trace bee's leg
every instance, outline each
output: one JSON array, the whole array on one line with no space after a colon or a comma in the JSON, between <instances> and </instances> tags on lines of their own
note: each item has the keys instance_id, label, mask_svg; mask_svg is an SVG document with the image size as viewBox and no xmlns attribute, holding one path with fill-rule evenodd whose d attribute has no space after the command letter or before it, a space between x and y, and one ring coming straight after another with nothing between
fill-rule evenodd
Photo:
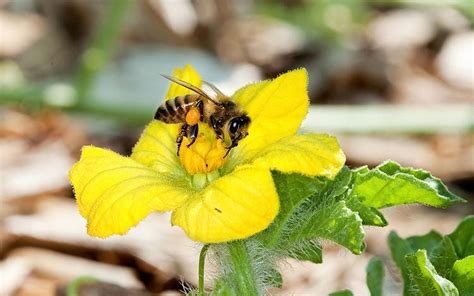
<instances>
[{"instance_id":1,"label":"bee's leg","mask_svg":"<svg viewBox=\"0 0 474 296\"><path fill-rule=\"evenodd\" d=\"M224 135L222 130L220 129L216 129L215 131L214 129L216 136L216 138L222 140L223 140Z\"/></svg>"},{"instance_id":2,"label":"bee's leg","mask_svg":"<svg viewBox=\"0 0 474 296\"><path fill-rule=\"evenodd\" d=\"M220 121L213 116L210 116L210 124L214 131L216 135L216 138L219 139L223 140L223 132L221 128L221 124Z\"/></svg>"},{"instance_id":3,"label":"bee's leg","mask_svg":"<svg viewBox=\"0 0 474 296\"><path fill-rule=\"evenodd\" d=\"M187 134L189 126L188 124L184 123L181 127L177 137L176 139L177 147L177 156L179 156L181 144L182 144L184 138Z\"/></svg>"},{"instance_id":4,"label":"bee's leg","mask_svg":"<svg viewBox=\"0 0 474 296\"><path fill-rule=\"evenodd\" d=\"M227 149L226 153L223 158L228 157L226 156L230 153L231 149L238 146L238 141L239 143L240 138L236 138L238 139L234 139L229 147L225 148Z\"/></svg>"},{"instance_id":5,"label":"bee's leg","mask_svg":"<svg viewBox=\"0 0 474 296\"><path fill-rule=\"evenodd\" d=\"M200 121L204 120L203 119L204 113L204 105L203 101L199 99L199 100L196 101L195 106L199 110L200 114Z\"/></svg>"},{"instance_id":6,"label":"bee's leg","mask_svg":"<svg viewBox=\"0 0 474 296\"><path fill-rule=\"evenodd\" d=\"M198 135L199 130L198 128L198 124L196 124L189 127L188 139L189 138L191 139L191 141L187 146L188 148L194 144Z\"/></svg>"}]
</instances>

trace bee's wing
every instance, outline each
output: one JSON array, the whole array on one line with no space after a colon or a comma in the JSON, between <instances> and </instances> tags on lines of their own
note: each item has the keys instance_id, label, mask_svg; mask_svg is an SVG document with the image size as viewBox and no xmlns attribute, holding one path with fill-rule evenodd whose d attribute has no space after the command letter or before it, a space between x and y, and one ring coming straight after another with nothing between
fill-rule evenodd
<instances>
[{"instance_id":1,"label":"bee's wing","mask_svg":"<svg viewBox=\"0 0 474 296\"><path fill-rule=\"evenodd\" d=\"M212 102L217 105L221 104L214 99L208 94L201 89L187 82L186 82L174 77L162 74L161 74L163 77L186 88L193 91L198 94L204 97ZM216 93L220 95L221 94L220 90L218 93L214 88L216 88L210 86Z\"/></svg>"}]
</instances>

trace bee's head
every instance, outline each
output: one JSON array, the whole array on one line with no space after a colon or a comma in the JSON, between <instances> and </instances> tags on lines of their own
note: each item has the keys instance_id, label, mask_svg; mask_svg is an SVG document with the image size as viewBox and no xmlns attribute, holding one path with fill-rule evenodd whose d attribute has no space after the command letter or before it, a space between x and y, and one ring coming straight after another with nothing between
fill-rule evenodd
<instances>
[{"instance_id":1,"label":"bee's head","mask_svg":"<svg viewBox=\"0 0 474 296\"><path fill-rule=\"evenodd\" d=\"M248 135L248 128L250 124L251 121L247 114L243 114L232 118L228 121L227 128L227 130L233 146L237 146L238 141L239 141L244 138Z\"/></svg>"}]
</instances>

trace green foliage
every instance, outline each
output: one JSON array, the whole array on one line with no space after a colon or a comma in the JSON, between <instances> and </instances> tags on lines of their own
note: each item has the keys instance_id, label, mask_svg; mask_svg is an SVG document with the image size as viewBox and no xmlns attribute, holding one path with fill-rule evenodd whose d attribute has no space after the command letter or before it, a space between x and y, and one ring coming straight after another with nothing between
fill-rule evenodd
<instances>
[{"instance_id":1,"label":"green foliage","mask_svg":"<svg viewBox=\"0 0 474 296\"><path fill-rule=\"evenodd\" d=\"M285 247L301 241L310 240L317 238L327 239L335 242L345 247L355 254L360 254L363 250L365 246L363 241L365 233L362 227L362 221L356 213L347 208L344 201L339 201L327 206L313 210L309 207L303 211L301 223L295 224L293 230L287 238L283 245Z\"/></svg>"},{"instance_id":2,"label":"green foliage","mask_svg":"<svg viewBox=\"0 0 474 296\"><path fill-rule=\"evenodd\" d=\"M454 232L449 235L449 237L452 241L456 250L456 252L459 258L463 258L470 255L474 255L474 215L470 215L472 216L465 217L455 230Z\"/></svg>"},{"instance_id":3,"label":"green foliage","mask_svg":"<svg viewBox=\"0 0 474 296\"><path fill-rule=\"evenodd\" d=\"M311 178L303 176L297 174L287 175L274 171L272 173L275 184L280 197L280 209L278 214L271 226L264 232L260 236L260 240L269 247L275 246L280 241L278 241L283 234L282 232L287 228L288 221L304 200L316 192L321 191L325 186L324 182L316 182Z\"/></svg>"},{"instance_id":4,"label":"green foliage","mask_svg":"<svg viewBox=\"0 0 474 296\"><path fill-rule=\"evenodd\" d=\"M472 250L473 230L471 226L474 216L468 216L462 220L458 226L451 234L444 236L435 231L431 231L424 235L418 236L413 236L403 239L392 231L388 238L393 260L400 269L404 283L404 295L474 295L474 257ZM373 267L373 258L368 268L367 283L371 292L373 286L381 287L383 279L378 279L370 274Z\"/></svg>"},{"instance_id":5,"label":"green foliage","mask_svg":"<svg viewBox=\"0 0 474 296\"><path fill-rule=\"evenodd\" d=\"M382 213L375 208L365 205L355 194L347 199L346 204L349 208L355 212L357 212L362 220L364 225L368 225L384 227L389 224L385 219Z\"/></svg>"},{"instance_id":6,"label":"green foliage","mask_svg":"<svg viewBox=\"0 0 474 296\"><path fill-rule=\"evenodd\" d=\"M407 293L409 295L435 295L444 296L459 295L458 291L452 282L438 275L434 267L428 259L426 250L418 250L415 254L410 254L405 257L406 264L411 280L411 284Z\"/></svg>"},{"instance_id":7,"label":"green foliage","mask_svg":"<svg viewBox=\"0 0 474 296\"><path fill-rule=\"evenodd\" d=\"M457 287L460 295L473 296L474 294L474 255L471 255L455 262L451 272L450 279Z\"/></svg>"},{"instance_id":8,"label":"green foliage","mask_svg":"<svg viewBox=\"0 0 474 296\"><path fill-rule=\"evenodd\" d=\"M354 188L352 194L356 195L366 206L378 209L397 205L417 203L435 207L440 207L444 208L449 206L456 202L464 201L463 199L449 191L439 178L434 177L428 172L420 169L404 168L392 161L388 161L369 171L365 170L361 170L355 174Z\"/></svg>"},{"instance_id":9,"label":"green foliage","mask_svg":"<svg viewBox=\"0 0 474 296\"><path fill-rule=\"evenodd\" d=\"M322 263L322 245L316 240L311 240L309 241L305 241L294 245L289 247L287 252L289 256L295 259L302 261L309 261L317 264Z\"/></svg>"},{"instance_id":10,"label":"green foliage","mask_svg":"<svg viewBox=\"0 0 474 296\"><path fill-rule=\"evenodd\" d=\"M367 278L366 280L371 296L382 296L383 286L383 282L385 274L384 268L382 260L378 257L373 257L370 261L367 267Z\"/></svg>"},{"instance_id":11,"label":"green foliage","mask_svg":"<svg viewBox=\"0 0 474 296\"><path fill-rule=\"evenodd\" d=\"M444 236L435 231L431 231L424 235L418 236L412 236L405 239L401 238L393 231L389 235L388 240L393 260L400 269L404 284L403 295L409 296L428 295L448 295L474 296L474 256L471 247L473 236L472 223L474 216L468 216L463 219L458 226L451 234ZM369 263L367 269L367 285L372 296L383 296L384 269L382 260L375 256ZM455 249L455 245L461 247Z\"/></svg>"},{"instance_id":12,"label":"green foliage","mask_svg":"<svg viewBox=\"0 0 474 296\"><path fill-rule=\"evenodd\" d=\"M444 237L433 249L430 253L430 259L433 264L436 268L437 271L441 276L446 277L448 276L453 265L458 258L455 252L454 247L451 241L448 237Z\"/></svg>"},{"instance_id":13,"label":"green foliage","mask_svg":"<svg viewBox=\"0 0 474 296\"><path fill-rule=\"evenodd\" d=\"M268 287L281 287L282 279L276 267L279 261L288 257L318 263L323 262L322 241L327 240L332 241L346 248L356 255L362 253L365 247L363 225L386 226L387 222L378 209L396 205L418 203L439 207L445 207L464 200L447 190L440 180L425 171L402 167L394 162L389 161L373 169L365 167L352 170L345 166L333 180L321 177L313 178L296 174L285 174L278 172L272 172L275 185L280 198L280 211L271 225L264 231L245 241L238 241L212 247L215 253L221 253L221 266L233 266L229 269L224 269L222 275L217 282L216 287L223 295L264 293ZM472 219L467 219L451 234L445 237L434 231L424 235L403 239L393 232L389 235L389 242L394 260L401 270L405 284L404 295L419 295L436 283L435 291L455 293L456 287L448 279L457 260L462 258L458 255L472 252ZM367 282L372 295L382 295L384 272L383 265L380 259L373 259L367 269ZM456 281L466 286L471 275L466 276L464 264L459 264L455 277ZM338 295L352 295L351 291L340 291ZM419 248L427 251L418 252Z\"/></svg>"}]
</instances>

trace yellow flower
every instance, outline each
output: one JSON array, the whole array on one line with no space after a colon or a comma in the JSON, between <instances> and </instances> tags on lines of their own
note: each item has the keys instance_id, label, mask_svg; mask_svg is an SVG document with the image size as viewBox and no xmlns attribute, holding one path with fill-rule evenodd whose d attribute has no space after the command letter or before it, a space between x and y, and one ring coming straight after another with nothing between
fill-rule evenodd
<instances>
[{"instance_id":1,"label":"yellow flower","mask_svg":"<svg viewBox=\"0 0 474 296\"><path fill-rule=\"evenodd\" d=\"M125 233L152 212L172 211L172 224L180 226L191 239L206 243L215 243L245 238L262 231L270 225L279 211L279 199L272 179L271 170L315 176L334 177L345 162L345 157L335 138L325 134L309 134L295 135L308 110L307 83L307 74L304 68L284 73L276 79L248 85L237 91L232 97L248 114L252 121L248 130L249 134L224 160L225 144L216 139L211 129L200 123L200 134L195 144L188 149L184 141L178 158L176 152L176 141L179 125L153 120L144 130L130 157L124 157L112 151L92 146L84 146L80 159L70 171L70 179L74 189L80 212L87 220L88 233L93 236L102 237ZM173 75L196 86L201 86L201 79L191 65L174 71ZM190 93L187 89L172 83L166 99Z\"/></svg>"}]
</instances>

